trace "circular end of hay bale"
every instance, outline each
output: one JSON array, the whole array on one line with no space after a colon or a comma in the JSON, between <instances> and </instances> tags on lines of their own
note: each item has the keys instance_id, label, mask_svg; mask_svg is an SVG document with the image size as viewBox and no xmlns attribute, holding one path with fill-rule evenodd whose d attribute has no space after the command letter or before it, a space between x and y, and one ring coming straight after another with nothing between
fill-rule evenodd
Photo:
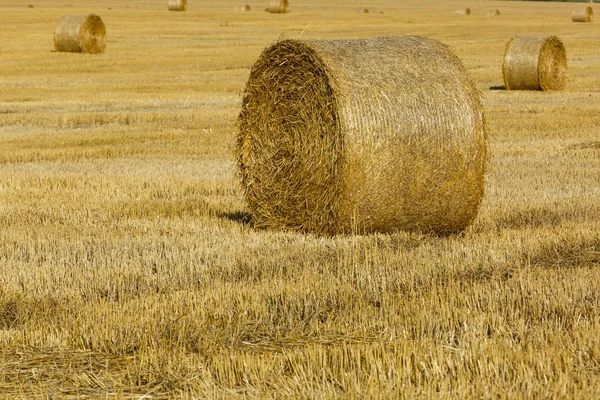
<instances>
[{"instance_id":1,"label":"circular end of hay bale","mask_svg":"<svg viewBox=\"0 0 600 400\"><path fill-rule=\"evenodd\" d=\"M508 42L505 53L503 65L503 76L506 90L534 90L555 91L564 89L566 81L567 62L565 46L556 36L542 37L521 36L513 38Z\"/></svg>"},{"instance_id":2,"label":"circular end of hay bale","mask_svg":"<svg viewBox=\"0 0 600 400\"><path fill-rule=\"evenodd\" d=\"M588 6L587 7L581 8L574 11L572 15L572 21L575 22L593 22L593 11L592 7Z\"/></svg>"},{"instance_id":3,"label":"circular end of hay bale","mask_svg":"<svg viewBox=\"0 0 600 400\"><path fill-rule=\"evenodd\" d=\"M96 54L104 52L106 45L106 28L101 18L93 13L86 16L64 16L60 19L55 32L55 50L61 52L81 52L85 53Z\"/></svg>"},{"instance_id":4,"label":"circular end of hay bale","mask_svg":"<svg viewBox=\"0 0 600 400\"><path fill-rule=\"evenodd\" d=\"M458 58L445 46L431 39L416 37L396 37L357 40L311 41L285 40L265 49L252 68L244 93L242 108L238 120L239 130L236 149L238 169L248 206L257 228L285 229L322 234L385 232L408 230L446 234L462 231L474 220L482 200L486 153L484 118L480 95Z\"/></svg>"}]
</instances>

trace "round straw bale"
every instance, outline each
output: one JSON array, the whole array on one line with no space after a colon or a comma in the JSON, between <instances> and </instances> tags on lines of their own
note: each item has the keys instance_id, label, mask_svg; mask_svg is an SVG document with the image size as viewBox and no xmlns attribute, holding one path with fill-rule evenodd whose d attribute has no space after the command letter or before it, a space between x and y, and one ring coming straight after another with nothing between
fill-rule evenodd
<instances>
[{"instance_id":1,"label":"round straw bale","mask_svg":"<svg viewBox=\"0 0 600 400\"><path fill-rule=\"evenodd\" d=\"M364 8L362 11L363 14L367 14L369 13L369 9L368 8Z\"/></svg>"},{"instance_id":2,"label":"round straw bale","mask_svg":"<svg viewBox=\"0 0 600 400\"><path fill-rule=\"evenodd\" d=\"M561 40L554 36L540 37L523 36L513 38L508 42L505 53L502 71L506 90L562 90L565 85L567 65L566 51Z\"/></svg>"},{"instance_id":3,"label":"round straw bale","mask_svg":"<svg viewBox=\"0 0 600 400\"><path fill-rule=\"evenodd\" d=\"M260 228L287 229L326 235L354 232L388 232L398 230L411 230L447 234L463 230L475 219L482 198L486 157L486 138L481 98L460 60L444 45L432 39L417 37L390 37L354 40L309 41L283 40L264 50L252 68L244 93L236 148L238 172L255 226Z\"/></svg>"},{"instance_id":4,"label":"round straw bale","mask_svg":"<svg viewBox=\"0 0 600 400\"><path fill-rule=\"evenodd\" d=\"M245 6L244 4L243 11L245 12L249 12L251 11L251 7L247 4Z\"/></svg>"},{"instance_id":5,"label":"round straw bale","mask_svg":"<svg viewBox=\"0 0 600 400\"><path fill-rule=\"evenodd\" d=\"M288 13L289 11L289 1L287 0L271 0L269 6L264 10L270 13Z\"/></svg>"},{"instance_id":6,"label":"round straw bale","mask_svg":"<svg viewBox=\"0 0 600 400\"><path fill-rule=\"evenodd\" d=\"M104 52L106 45L106 31L105 26L101 18L93 13L86 16L71 15L63 16L59 21L56 29L54 38L55 50L61 52L79 52L96 54Z\"/></svg>"},{"instance_id":7,"label":"round straw bale","mask_svg":"<svg viewBox=\"0 0 600 400\"><path fill-rule=\"evenodd\" d=\"M471 11L470 8L464 8L466 9L461 9L456 11L455 14L462 15L470 15Z\"/></svg>"},{"instance_id":8,"label":"round straw bale","mask_svg":"<svg viewBox=\"0 0 600 400\"><path fill-rule=\"evenodd\" d=\"M583 8L573 11L572 16L572 21L575 22L592 22L593 20L593 11L592 7L588 6Z\"/></svg>"},{"instance_id":9,"label":"round straw bale","mask_svg":"<svg viewBox=\"0 0 600 400\"><path fill-rule=\"evenodd\" d=\"M498 16L500 15L500 11L497 9L491 9L487 11L487 16Z\"/></svg>"},{"instance_id":10,"label":"round straw bale","mask_svg":"<svg viewBox=\"0 0 600 400\"><path fill-rule=\"evenodd\" d=\"M187 7L187 0L169 0L168 3L168 10L171 11L186 11Z\"/></svg>"}]
</instances>

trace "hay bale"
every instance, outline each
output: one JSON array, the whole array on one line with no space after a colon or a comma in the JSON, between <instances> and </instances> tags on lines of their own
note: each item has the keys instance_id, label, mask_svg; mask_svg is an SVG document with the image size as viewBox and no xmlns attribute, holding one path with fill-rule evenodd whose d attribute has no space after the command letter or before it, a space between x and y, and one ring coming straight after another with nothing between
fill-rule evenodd
<instances>
[{"instance_id":1,"label":"hay bale","mask_svg":"<svg viewBox=\"0 0 600 400\"><path fill-rule=\"evenodd\" d=\"M251 11L251 7L247 4L245 5L244 6L242 11L246 12L250 12Z\"/></svg>"},{"instance_id":2,"label":"hay bale","mask_svg":"<svg viewBox=\"0 0 600 400\"><path fill-rule=\"evenodd\" d=\"M236 148L237 162L246 201L258 228L288 229L325 235L353 232L388 232L398 230L413 230L447 234L463 230L475 219L482 198L486 157L486 139L483 110L480 95L459 59L444 45L432 39L417 37L391 37L355 40L309 41L285 40L265 49L252 68L244 93Z\"/></svg>"},{"instance_id":3,"label":"hay bale","mask_svg":"<svg viewBox=\"0 0 600 400\"><path fill-rule=\"evenodd\" d=\"M85 16L73 15L63 16L59 21L56 29L54 38L55 50L59 52L79 52L95 54L104 52L106 45L106 31L105 26L101 18L93 13Z\"/></svg>"},{"instance_id":4,"label":"hay bale","mask_svg":"<svg viewBox=\"0 0 600 400\"><path fill-rule=\"evenodd\" d=\"M271 0L269 6L264 10L270 13L288 13L289 11L289 1L287 0Z\"/></svg>"},{"instance_id":5,"label":"hay bale","mask_svg":"<svg viewBox=\"0 0 600 400\"><path fill-rule=\"evenodd\" d=\"M187 7L187 0L169 0L168 3L168 10L171 11L186 11Z\"/></svg>"},{"instance_id":6,"label":"hay bale","mask_svg":"<svg viewBox=\"0 0 600 400\"><path fill-rule=\"evenodd\" d=\"M487 16L498 16L500 15L500 11L497 9L491 9L487 11Z\"/></svg>"},{"instance_id":7,"label":"hay bale","mask_svg":"<svg viewBox=\"0 0 600 400\"><path fill-rule=\"evenodd\" d=\"M363 14L367 14L369 13L369 9L368 8L364 8L362 11Z\"/></svg>"},{"instance_id":8,"label":"hay bale","mask_svg":"<svg viewBox=\"0 0 600 400\"><path fill-rule=\"evenodd\" d=\"M572 14L572 21L575 22L592 22L593 20L593 9L589 6L583 8L575 10Z\"/></svg>"},{"instance_id":9,"label":"hay bale","mask_svg":"<svg viewBox=\"0 0 600 400\"><path fill-rule=\"evenodd\" d=\"M461 9L456 11L455 14L460 15L470 15L471 11L470 8L464 8L466 9Z\"/></svg>"},{"instance_id":10,"label":"hay bale","mask_svg":"<svg viewBox=\"0 0 600 400\"><path fill-rule=\"evenodd\" d=\"M566 51L561 40L554 36L542 37L523 36L512 38L507 45L502 69L506 90L537 90L552 91L561 90L565 87L567 64Z\"/></svg>"}]
</instances>

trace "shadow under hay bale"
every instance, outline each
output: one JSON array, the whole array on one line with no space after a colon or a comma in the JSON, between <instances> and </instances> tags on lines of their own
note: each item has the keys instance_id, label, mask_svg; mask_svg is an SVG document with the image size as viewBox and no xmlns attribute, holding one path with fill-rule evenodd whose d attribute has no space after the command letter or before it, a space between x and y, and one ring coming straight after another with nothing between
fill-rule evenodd
<instances>
[{"instance_id":1,"label":"shadow under hay bale","mask_svg":"<svg viewBox=\"0 0 600 400\"><path fill-rule=\"evenodd\" d=\"M288 13L289 11L289 1L287 0L271 0L269 5L265 10L266 12L273 13Z\"/></svg>"},{"instance_id":2,"label":"shadow under hay bale","mask_svg":"<svg viewBox=\"0 0 600 400\"><path fill-rule=\"evenodd\" d=\"M106 31L105 26L101 18L93 13L86 16L64 16L60 19L56 29L54 38L55 50L59 52L78 52L95 54L104 52L106 45Z\"/></svg>"},{"instance_id":3,"label":"shadow under hay bale","mask_svg":"<svg viewBox=\"0 0 600 400\"><path fill-rule=\"evenodd\" d=\"M593 22L593 8L588 6L583 8L573 11L572 16L572 21L575 22Z\"/></svg>"},{"instance_id":4,"label":"shadow under hay bale","mask_svg":"<svg viewBox=\"0 0 600 400\"><path fill-rule=\"evenodd\" d=\"M236 149L239 175L242 181L244 196L257 228L288 229L319 234L386 232L404 230L448 234L463 231L475 219L482 198L486 157L486 139L483 110L480 95L459 59L444 45L434 40L420 37L390 37L358 40L306 41L285 40L265 49L253 67L244 92Z\"/></svg>"},{"instance_id":5,"label":"shadow under hay bale","mask_svg":"<svg viewBox=\"0 0 600 400\"><path fill-rule=\"evenodd\" d=\"M544 37L523 36L514 38L509 41L506 48L502 70L506 90L535 90L554 91L561 90L565 87L567 66L566 51L562 42L556 36Z\"/></svg>"},{"instance_id":6,"label":"shadow under hay bale","mask_svg":"<svg viewBox=\"0 0 600 400\"><path fill-rule=\"evenodd\" d=\"M491 9L493 10L488 10L486 14L488 16L498 16L500 15L500 11L497 9Z\"/></svg>"},{"instance_id":7,"label":"shadow under hay bale","mask_svg":"<svg viewBox=\"0 0 600 400\"><path fill-rule=\"evenodd\" d=\"M460 15L467 15L467 16L471 14L471 10L468 8L464 8L466 9L457 10L455 13L455 14Z\"/></svg>"},{"instance_id":8,"label":"shadow under hay bale","mask_svg":"<svg viewBox=\"0 0 600 400\"><path fill-rule=\"evenodd\" d=\"M168 3L168 10L171 11L186 11L187 9L187 0L169 0Z\"/></svg>"}]
</instances>

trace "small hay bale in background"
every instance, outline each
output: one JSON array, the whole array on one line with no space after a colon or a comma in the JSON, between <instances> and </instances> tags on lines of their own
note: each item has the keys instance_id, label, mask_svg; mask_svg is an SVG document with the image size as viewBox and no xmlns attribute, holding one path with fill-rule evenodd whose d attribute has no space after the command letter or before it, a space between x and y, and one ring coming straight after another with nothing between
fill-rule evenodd
<instances>
[{"instance_id":1,"label":"small hay bale in background","mask_svg":"<svg viewBox=\"0 0 600 400\"><path fill-rule=\"evenodd\" d=\"M287 0L271 0L269 6L264 10L270 13L288 13L289 11L289 1Z\"/></svg>"},{"instance_id":2,"label":"small hay bale in background","mask_svg":"<svg viewBox=\"0 0 600 400\"><path fill-rule=\"evenodd\" d=\"M593 11L592 7L588 6L583 8L573 11L572 16L572 21L575 22L592 22L593 20Z\"/></svg>"},{"instance_id":3,"label":"small hay bale in background","mask_svg":"<svg viewBox=\"0 0 600 400\"><path fill-rule=\"evenodd\" d=\"M523 36L513 38L508 42L505 53L502 71L506 90L533 90L554 91L561 90L565 87L567 64L566 51L560 39L554 36L540 37Z\"/></svg>"},{"instance_id":4,"label":"small hay bale in background","mask_svg":"<svg viewBox=\"0 0 600 400\"><path fill-rule=\"evenodd\" d=\"M186 11L187 7L187 0L169 0L168 3L168 10L171 11Z\"/></svg>"},{"instance_id":5,"label":"small hay bale in background","mask_svg":"<svg viewBox=\"0 0 600 400\"><path fill-rule=\"evenodd\" d=\"M30 4L26 7L29 8L34 8L34 5L32 4Z\"/></svg>"},{"instance_id":6,"label":"small hay bale in background","mask_svg":"<svg viewBox=\"0 0 600 400\"><path fill-rule=\"evenodd\" d=\"M500 15L500 11L497 9L491 9L487 11L487 16L498 16Z\"/></svg>"},{"instance_id":7,"label":"small hay bale in background","mask_svg":"<svg viewBox=\"0 0 600 400\"><path fill-rule=\"evenodd\" d=\"M463 65L448 47L432 39L420 37L389 37L357 40L305 41L285 40L265 49L252 68L244 93L236 149L238 170L249 209L257 228L286 229L328 235L341 233L389 232L399 230L411 230L447 234L464 230L476 217L483 195L486 158L486 138L481 97Z\"/></svg>"},{"instance_id":8,"label":"small hay bale in background","mask_svg":"<svg viewBox=\"0 0 600 400\"><path fill-rule=\"evenodd\" d=\"M461 15L470 15L471 11L470 8L466 8L464 9L458 10L454 13L456 14Z\"/></svg>"},{"instance_id":9,"label":"small hay bale in background","mask_svg":"<svg viewBox=\"0 0 600 400\"><path fill-rule=\"evenodd\" d=\"M368 8L364 8L362 11L363 14L367 14L369 13L369 9Z\"/></svg>"},{"instance_id":10,"label":"small hay bale in background","mask_svg":"<svg viewBox=\"0 0 600 400\"><path fill-rule=\"evenodd\" d=\"M250 12L251 11L251 7L247 4L243 7L242 11L246 12Z\"/></svg>"},{"instance_id":11,"label":"small hay bale in background","mask_svg":"<svg viewBox=\"0 0 600 400\"><path fill-rule=\"evenodd\" d=\"M78 52L95 54L104 52L106 45L106 31L105 26L101 18L93 13L86 16L71 15L63 16L59 21L56 29L54 38L55 50L59 52Z\"/></svg>"}]
</instances>

